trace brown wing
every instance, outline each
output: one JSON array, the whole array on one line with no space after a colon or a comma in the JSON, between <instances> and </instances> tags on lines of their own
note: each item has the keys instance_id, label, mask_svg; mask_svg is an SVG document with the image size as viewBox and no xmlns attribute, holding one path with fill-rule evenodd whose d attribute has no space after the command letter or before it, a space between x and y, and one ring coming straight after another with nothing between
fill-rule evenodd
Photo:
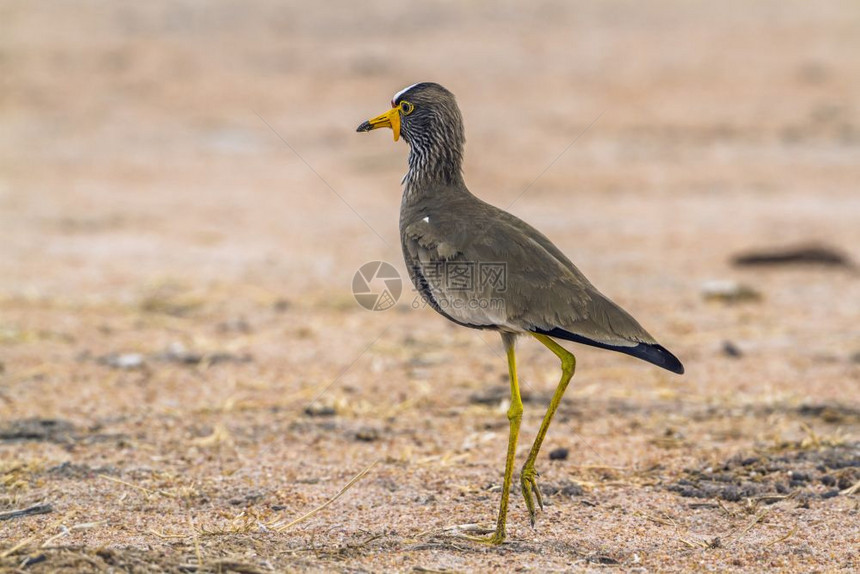
<instances>
[{"instance_id":1,"label":"brown wing","mask_svg":"<svg viewBox=\"0 0 860 574\"><path fill-rule=\"evenodd\" d=\"M441 262L471 264L476 267L496 264L504 266L504 285L478 285L470 294L475 297L496 298L504 300L504 314L460 313L453 318L465 324L489 326L488 321L494 317L498 328L514 328L521 331L546 331L559 328L597 342L615 346L634 346L640 343L657 342L630 315L599 292L547 237L518 218L488 204L474 205L479 200L472 198L472 202L447 203L445 211L425 210L426 216L405 225L403 229L404 251L408 264L423 270L433 298L456 295L444 281L434 281L428 267ZM470 221L470 226L463 228L462 220Z\"/></svg>"}]
</instances>

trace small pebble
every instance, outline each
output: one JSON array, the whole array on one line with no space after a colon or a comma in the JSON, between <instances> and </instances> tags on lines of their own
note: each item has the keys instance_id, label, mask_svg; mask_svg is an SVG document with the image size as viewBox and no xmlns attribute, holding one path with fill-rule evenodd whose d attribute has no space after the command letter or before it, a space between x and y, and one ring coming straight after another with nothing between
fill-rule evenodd
<instances>
[{"instance_id":1,"label":"small pebble","mask_svg":"<svg viewBox=\"0 0 860 574\"><path fill-rule=\"evenodd\" d=\"M303 410L305 414L312 417L328 417L337 415L334 407L329 405L325 405L318 403L312 403Z\"/></svg>"},{"instance_id":2,"label":"small pebble","mask_svg":"<svg viewBox=\"0 0 860 574\"><path fill-rule=\"evenodd\" d=\"M701 286L702 296L707 300L735 303L740 302L758 301L762 298L760 293L751 287L733 280L724 280L712 280L704 282Z\"/></svg>"},{"instance_id":3,"label":"small pebble","mask_svg":"<svg viewBox=\"0 0 860 574\"><path fill-rule=\"evenodd\" d=\"M133 369L142 367L145 362L144 356L139 353L123 353L121 354L111 354L101 358L99 362L111 367L121 369Z\"/></svg>"},{"instance_id":4,"label":"small pebble","mask_svg":"<svg viewBox=\"0 0 860 574\"><path fill-rule=\"evenodd\" d=\"M551 451L549 455L550 460L567 460L569 454L569 450L563 447L559 447Z\"/></svg>"},{"instance_id":5,"label":"small pebble","mask_svg":"<svg viewBox=\"0 0 860 574\"><path fill-rule=\"evenodd\" d=\"M840 490L845 490L852 487L855 481L847 476L843 476L838 479L837 486Z\"/></svg>"},{"instance_id":6,"label":"small pebble","mask_svg":"<svg viewBox=\"0 0 860 574\"><path fill-rule=\"evenodd\" d=\"M743 352L732 341L727 340L723 342L722 348L723 354L729 357L734 358L739 358L743 356Z\"/></svg>"},{"instance_id":7,"label":"small pebble","mask_svg":"<svg viewBox=\"0 0 860 574\"><path fill-rule=\"evenodd\" d=\"M801 472L795 471L790 471L789 474L791 481L807 482L811 480L809 474Z\"/></svg>"},{"instance_id":8,"label":"small pebble","mask_svg":"<svg viewBox=\"0 0 860 574\"><path fill-rule=\"evenodd\" d=\"M376 429L372 428L363 428L356 432L355 438L360 441L367 442L373 442L379 439L379 433Z\"/></svg>"}]
</instances>

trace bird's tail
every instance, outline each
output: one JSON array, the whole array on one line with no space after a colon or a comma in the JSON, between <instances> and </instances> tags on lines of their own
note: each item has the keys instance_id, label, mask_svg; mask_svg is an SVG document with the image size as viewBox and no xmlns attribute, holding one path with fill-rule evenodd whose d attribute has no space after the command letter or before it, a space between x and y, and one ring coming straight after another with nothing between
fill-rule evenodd
<instances>
[{"instance_id":1,"label":"bird's tail","mask_svg":"<svg viewBox=\"0 0 860 574\"><path fill-rule=\"evenodd\" d=\"M554 328L550 330L532 329L533 332L555 338L571 341L626 354L638 358L675 373L684 374L684 367L678 358L664 347L656 343L646 343L642 342L629 346L608 344L593 340L570 332L560 328Z\"/></svg>"}]
</instances>

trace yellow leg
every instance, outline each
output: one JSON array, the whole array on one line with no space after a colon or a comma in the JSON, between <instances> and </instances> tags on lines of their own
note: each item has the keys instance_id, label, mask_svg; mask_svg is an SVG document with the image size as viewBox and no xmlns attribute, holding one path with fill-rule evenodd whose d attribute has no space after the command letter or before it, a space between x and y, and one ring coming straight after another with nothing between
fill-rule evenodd
<instances>
[{"instance_id":1,"label":"yellow leg","mask_svg":"<svg viewBox=\"0 0 860 574\"><path fill-rule=\"evenodd\" d=\"M575 371L576 361L574 355L545 335L533 334L534 337L552 351L561 361L562 375L528 456L522 468L521 475L521 488L529 513L532 527L535 523L535 507L532 495L533 493L541 510L543 510L542 497L537 482L537 473L534 465L540 449L552 419L561 401L563 395Z\"/></svg>"},{"instance_id":2,"label":"yellow leg","mask_svg":"<svg viewBox=\"0 0 860 574\"><path fill-rule=\"evenodd\" d=\"M523 407L518 382L514 346L514 335L502 334L502 338L506 349L510 379L511 395L511 403L507 414L510 424L509 437L504 478L499 513L495 532L487 538L468 537L474 540L492 544L500 544L504 541L506 534L506 518L516 452L517 442L523 411Z\"/></svg>"}]
</instances>

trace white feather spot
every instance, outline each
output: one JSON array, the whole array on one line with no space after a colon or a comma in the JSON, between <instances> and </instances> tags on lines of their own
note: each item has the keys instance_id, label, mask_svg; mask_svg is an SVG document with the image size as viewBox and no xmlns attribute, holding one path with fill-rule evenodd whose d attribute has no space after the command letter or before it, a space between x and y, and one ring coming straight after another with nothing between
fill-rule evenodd
<instances>
[{"instance_id":1,"label":"white feather spot","mask_svg":"<svg viewBox=\"0 0 860 574\"><path fill-rule=\"evenodd\" d=\"M423 219L423 220L425 223L429 223L429 216L425 216Z\"/></svg>"},{"instance_id":2,"label":"white feather spot","mask_svg":"<svg viewBox=\"0 0 860 574\"><path fill-rule=\"evenodd\" d=\"M392 105L392 107L397 100L397 99L405 93L407 92L418 84L419 83L415 83L405 88L398 92L393 96L391 101Z\"/></svg>"}]
</instances>

